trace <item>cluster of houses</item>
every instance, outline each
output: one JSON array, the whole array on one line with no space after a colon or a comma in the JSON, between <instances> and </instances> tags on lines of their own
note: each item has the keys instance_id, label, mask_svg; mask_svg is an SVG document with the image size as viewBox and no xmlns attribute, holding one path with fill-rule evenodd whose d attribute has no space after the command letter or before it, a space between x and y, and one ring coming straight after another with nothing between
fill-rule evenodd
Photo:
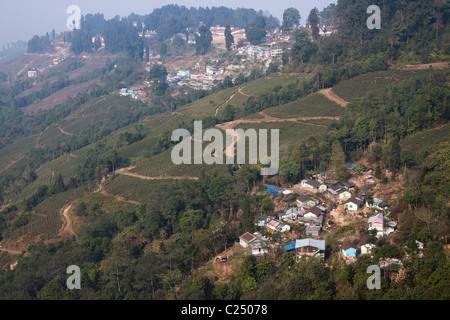
<instances>
[{"instance_id":1,"label":"cluster of houses","mask_svg":"<svg viewBox=\"0 0 450 320\"><path fill-rule=\"evenodd\" d=\"M167 79L169 86L188 86L194 89L198 89L209 90L211 89L215 81L223 81L224 77L224 68L217 68L213 66L209 65L203 68L202 69L198 64L193 70L181 69L175 72L169 72Z\"/></svg>"},{"instance_id":2,"label":"cluster of houses","mask_svg":"<svg viewBox=\"0 0 450 320\"><path fill-rule=\"evenodd\" d=\"M52 64L51 64L47 66L43 66L36 68L34 68L34 67L27 70L27 77L31 79L36 78L41 74L57 65L61 62L66 59L66 53L63 53L65 54L52 58Z\"/></svg>"},{"instance_id":3,"label":"cluster of houses","mask_svg":"<svg viewBox=\"0 0 450 320\"><path fill-rule=\"evenodd\" d=\"M145 98L147 95L145 91L141 89L135 89L131 88L131 89L126 88L122 88L119 92L119 95L124 96L129 96L135 100Z\"/></svg>"},{"instance_id":4,"label":"cluster of houses","mask_svg":"<svg viewBox=\"0 0 450 320\"><path fill-rule=\"evenodd\" d=\"M279 47L273 46L277 44L276 43L272 43L274 44L264 46L248 45L242 48L238 49L237 49L239 54L243 55L245 57L265 60L263 59L277 58L281 58L285 50L281 47Z\"/></svg>"},{"instance_id":5,"label":"cluster of houses","mask_svg":"<svg viewBox=\"0 0 450 320\"><path fill-rule=\"evenodd\" d=\"M375 246L367 240L373 236L377 238L395 232L398 222L388 220L385 215L390 209L389 205L380 198L367 198L367 191L358 191L355 184L351 182L340 184L329 184L324 180L328 173L322 172L314 179L303 179L298 186L281 188L277 186L266 184L264 190L273 197L283 195L289 195L295 192L297 195L295 203L287 203L287 209L276 212L273 217L259 216L256 225L260 230L264 230L270 234L275 234L287 239L286 234L290 231L293 224L301 224L306 226L306 236L317 237L321 233L327 211L321 199L325 198L341 206L342 210L336 211L356 213L364 210L374 212L367 220L367 229L369 233L360 238L359 247L347 241L342 243L339 249L339 254L348 262L353 262L358 254L372 254ZM325 241L312 238L298 239L294 235L294 242L284 247L285 250L293 254L296 261L305 257L315 257L324 258L325 250ZM246 233L245 237L240 239L241 246L247 248L251 242L252 254L260 255L270 251L270 235L266 238L259 233L255 234ZM365 175L370 174L372 169L359 166L358 170L362 170ZM348 163L349 170L353 170L354 165ZM326 227L331 226L331 222L327 221Z\"/></svg>"}]
</instances>

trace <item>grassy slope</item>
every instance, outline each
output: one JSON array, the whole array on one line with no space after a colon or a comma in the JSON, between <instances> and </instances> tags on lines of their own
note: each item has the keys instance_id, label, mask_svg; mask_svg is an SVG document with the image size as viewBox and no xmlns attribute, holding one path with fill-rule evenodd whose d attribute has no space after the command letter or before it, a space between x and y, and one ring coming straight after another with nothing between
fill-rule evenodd
<instances>
[{"instance_id":1,"label":"grassy slope","mask_svg":"<svg viewBox=\"0 0 450 320\"><path fill-rule=\"evenodd\" d=\"M426 70L417 70L413 71L409 70L399 70L395 69L385 71L373 72L358 76L349 80L343 81L333 87L333 91L339 96L345 100L351 102L359 101L360 100L369 93L378 94L387 86L393 84L397 84L415 75L424 75L429 74L430 71Z\"/></svg>"},{"instance_id":2,"label":"grassy slope","mask_svg":"<svg viewBox=\"0 0 450 320\"><path fill-rule=\"evenodd\" d=\"M132 172L147 176L169 175L174 176L198 176L202 168L208 175L214 171L220 172L227 169L222 165L174 165L170 158L171 148L156 156L148 157L147 152L154 144L158 136L164 132L170 132L184 124L206 116L214 116L217 106L229 104L241 107L249 95L257 95L278 85L285 85L289 82L295 82L300 76L275 76L264 78L244 84L239 94L237 86L213 94L183 107L176 112L144 117L140 121L145 127L146 139L118 149L119 156L132 160L136 167ZM38 137L39 145L53 146L63 142L70 138L67 134L62 133L58 127L72 134L82 133L86 128L96 124L100 118L106 121L114 121L114 115L121 106L132 107L135 102L131 100L113 95L81 106L76 115L48 128L40 135L31 136L15 143L0 151L0 158L4 164L34 147ZM300 122L241 123L235 128L250 129L280 129L280 157L296 151L299 145L311 137L325 134L328 126L333 120L328 119L318 119ZM145 180L123 175L116 175L112 181L105 186L106 192L153 206L160 205L160 190L176 184L183 184L182 180ZM327 116L341 116L345 109L318 93L316 93L290 103L264 110L270 116L283 118L296 117ZM92 145L90 145L42 165L37 171L38 179L19 194L17 199L23 199L33 194L41 184L50 184L52 173L56 175L61 173L66 183L76 172L78 166L82 165ZM375 92L387 84L397 80L393 77L388 79L389 73L377 73L376 82L370 82L369 76L363 80L350 80L341 84L335 92L342 97L351 101L370 92ZM82 195L81 200L89 204L99 202L105 211L114 212L127 205L132 210L136 205L117 200L112 197L98 193ZM448 137L449 125L404 139L401 144L405 148L416 148L419 141L441 141ZM53 211L65 204L51 197L38 206L38 210L45 214ZM133 131L133 124L113 132L102 141L108 145L114 145L120 132ZM355 93L352 86L360 81L372 84ZM390 71L399 79L408 76L400 71ZM424 143L430 149L435 143ZM47 230L54 235L55 228Z\"/></svg>"},{"instance_id":3,"label":"grassy slope","mask_svg":"<svg viewBox=\"0 0 450 320\"><path fill-rule=\"evenodd\" d=\"M404 138L400 143L400 145L403 149L411 151L414 155L417 163L421 163L426 155L434 152L438 150L440 142L448 141L450 136L450 124L448 123L440 127L423 131L418 133L413 134Z\"/></svg>"},{"instance_id":4,"label":"grassy slope","mask_svg":"<svg viewBox=\"0 0 450 320\"><path fill-rule=\"evenodd\" d=\"M298 117L321 116L339 116L343 114L345 109L334 102L329 100L320 93L315 93L305 97L289 103L283 105L270 108L263 111L270 116L283 118Z\"/></svg>"}]
</instances>

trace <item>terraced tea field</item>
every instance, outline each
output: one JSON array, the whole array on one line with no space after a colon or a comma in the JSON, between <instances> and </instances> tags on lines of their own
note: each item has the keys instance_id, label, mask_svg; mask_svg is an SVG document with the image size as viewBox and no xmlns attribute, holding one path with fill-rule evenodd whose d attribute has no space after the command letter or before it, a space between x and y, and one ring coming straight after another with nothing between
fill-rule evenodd
<instances>
[{"instance_id":1,"label":"terraced tea field","mask_svg":"<svg viewBox=\"0 0 450 320\"><path fill-rule=\"evenodd\" d=\"M331 101L318 92L292 102L282 105L270 108L264 110L264 113L268 114L269 116L283 118L303 117L336 116L340 116L344 114L345 108L332 101Z\"/></svg>"}]
</instances>

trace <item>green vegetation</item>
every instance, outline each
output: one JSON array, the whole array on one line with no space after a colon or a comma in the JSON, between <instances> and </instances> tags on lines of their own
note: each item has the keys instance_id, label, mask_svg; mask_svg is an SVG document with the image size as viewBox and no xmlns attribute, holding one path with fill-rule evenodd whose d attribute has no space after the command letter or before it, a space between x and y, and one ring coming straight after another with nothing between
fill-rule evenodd
<instances>
[{"instance_id":1,"label":"green vegetation","mask_svg":"<svg viewBox=\"0 0 450 320\"><path fill-rule=\"evenodd\" d=\"M181 88L179 92L168 87L166 63L172 55L195 54L179 33L188 37L199 30L198 54L209 60L219 51L211 48L210 25L246 27L248 40L258 44L278 23L274 17L249 9L162 7L147 15L107 20L101 15L84 15L81 30L64 35L75 53L104 55L91 37L104 36L107 54L114 54L101 68L74 80L64 74L82 68L84 63L76 59L62 63L37 84L23 77L12 83L0 73L0 241L27 246L25 254L19 254L14 270L6 266L15 260L6 253L0 259L0 299L189 299L325 299L373 300L378 299L450 299L448 247L450 178L449 155L449 70L398 70L403 64L448 61L449 43L448 14L440 1L413 0L387 0L380 3L384 27L380 30L366 30L364 14L369 2L343 0L319 13L314 7L308 18L313 31L291 30L301 19L295 8L286 9L283 19L283 33L291 36L282 59L265 70L258 66L246 75L227 76L210 91ZM312 258L297 262L282 248L287 242L279 235L272 235L281 244L260 258L245 255L237 244L222 273L230 272L218 281L220 267L214 260L245 232L253 232L258 215L275 215L280 207L298 196L266 196L263 184L295 184L319 172L333 169L338 184L349 180L348 162L356 163L355 172L371 166L383 192L387 193L391 207L386 214L399 225L393 234L378 239L371 233L368 241L375 245L373 256L359 255L353 264L344 264L338 252L343 239L358 243L354 233L363 234L366 223L338 224L324 230L320 237L326 238L326 263ZM180 127L192 132L194 120L203 120L203 129L245 118L254 122L237 121L236 129L280 129L280 167L277 176L261 177L259 165L174 165L171 160L171 132ZM21 109L64 88L96 78L100 83L53 108L33 114L24 114ZM367 289L367 267L387 258L399 258L403 264L384 268L380 291ZM150 81L149 99L142 101L119 96L116 90L141 84ZM66 267L75 263L81 268L83 290L68 290L65 285ZM160 53L163 64L144 71L143 50ZM351 102L344 108L317 91L332 87L336 95ZM316 26L325 21L335 24L338 32L329 36L318 36ZM34 37L28 46L31 52L46 50L46 38ZM63 219L71 219L76 237L61 237ZM138 34L155 29L158 35L151 40ZM294 231L303 238L305 227L292 224ZM223 60L234 51L224 51L216 57ZM60 214L71 203L67 218ZM424 250L418 250L416 240L424 244ZM267 119L266 115L287 120Z\"/></svg>"},{"instance_id":2,"label":"green vegetation","mask_svg":"<svg viewBox=\"0 0 450 320\"><path fill-rule=\"evenodd\" d=\"M320 93L315 93L305 97L289 103L267 109L264 112L270 116L284 118L303 117L326 116L332 117L336 116L338 117L344 114L345 109L334 102L329 100Z\"/></svg>"}]
</instances>

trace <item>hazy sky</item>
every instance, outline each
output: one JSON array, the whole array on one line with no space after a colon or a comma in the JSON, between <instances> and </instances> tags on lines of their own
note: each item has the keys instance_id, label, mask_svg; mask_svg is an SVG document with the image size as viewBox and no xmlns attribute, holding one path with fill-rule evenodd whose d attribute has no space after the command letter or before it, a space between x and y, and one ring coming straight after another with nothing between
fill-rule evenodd
<instances>
[{"instance_id":1,"label":"hazy sky","mask_svg":"<svg viewBox=\"0 0 450 320\"><path fill-rule=\"evenodd\" d=\"M253 8L257 10L268 11L282 22L282 15L284 10L289 7L296 7L302 16L301 23L304 24L311 8L316 7L320 10L332 3L336 3L338 0L248 0L244 1L240 0L146 0L0 0L0 47L8 42L20 40L28 40L35 34L43 35L53 29L58 33L67 29L66 21L69 16L66 12L69 5L79 5L82 15L89 13L103 13L108 20L117 15L126 16L133 12L137 14L146 14L151 13L153 9L169 4L176 4L188 7L200 7L224 6L232 8Z\"/></svg>"}]
</instances>

